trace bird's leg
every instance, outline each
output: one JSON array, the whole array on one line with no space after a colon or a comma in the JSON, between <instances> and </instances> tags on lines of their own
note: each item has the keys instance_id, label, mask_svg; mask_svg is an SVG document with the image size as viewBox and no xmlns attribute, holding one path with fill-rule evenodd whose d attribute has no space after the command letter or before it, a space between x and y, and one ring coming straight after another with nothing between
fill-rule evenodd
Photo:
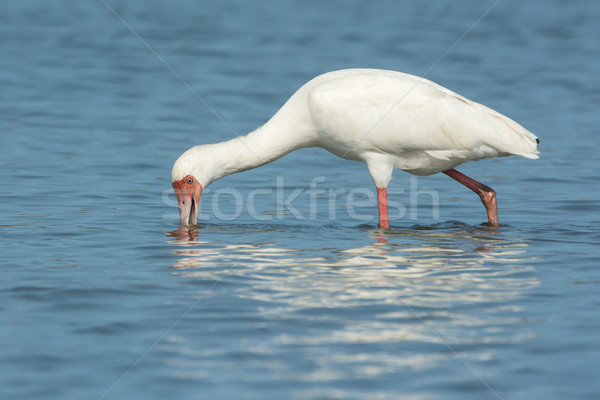
<instances>
[{"instance_id":1,"label":"bird's leg","mask_svg":"<svg viewBox=\"0 0 600 400\"><path fill-rule=\"evenodd\" d=\"M492 227L498 227L499 225L496 197L496 193L493 189L470 178L454 169L450 169L442 172L467 187L478 194L487 211L489 225Z\"/></svg>"},{"instance_id":2,"label":"bird's leg","mask_svg":"<svg viewBox=\"0 0 600 400\"><path fill-rule=\"evenodd\" d=\"M388 207L387 198L387 188L381 188L377 187L378 202L379 214L379 229L389 229Z\"/></svg>"}]
</instances>

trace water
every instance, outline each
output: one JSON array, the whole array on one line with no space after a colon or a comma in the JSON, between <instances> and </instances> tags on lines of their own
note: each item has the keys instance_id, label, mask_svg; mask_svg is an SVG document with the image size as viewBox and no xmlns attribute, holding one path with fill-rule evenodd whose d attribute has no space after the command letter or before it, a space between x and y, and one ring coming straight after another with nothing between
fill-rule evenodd
<instances>
[{"instance_id":1,"label":"water","mask_svg":"<svg viewBox=\"0 0 600 400\"><path fill-rule=\"evenodd\" d=\"M29 2L2 2L0 21L0 239L2 247L0 293L0 396L4 399L232 398L241 399L400 399L597 399L600 395L600 316L598 135L600 12L597 2L501 1L476 25L472 26L494 3L474 1L435 4L384 2L202 2L106 2L151 47L151 51L101 2ZM516 157L466 164L459 169L498 190L501 227L495 231L486 229L484 209L473 194L443 175L412 180L399 170L390 188L399 192L390 199L400 203L388 232L377 232L370 177L362 164L345 161L319 149L304 149L264 167L217 181L203 197L203 219L198 231L179 233L169 178L173 161L191 145L228 139L259 127L302 83L322 72L349 67L373 67L399 70L427 77L514 118L541 138L541 160L533 161ZM308 189L319 176L318 187L325 191L314 197ZM287 208L282 202L299 189L298 197ZM439 219L433 205L439 195ZM251 200L254 188L265 189Z\"/></svg>"}]
</instances>

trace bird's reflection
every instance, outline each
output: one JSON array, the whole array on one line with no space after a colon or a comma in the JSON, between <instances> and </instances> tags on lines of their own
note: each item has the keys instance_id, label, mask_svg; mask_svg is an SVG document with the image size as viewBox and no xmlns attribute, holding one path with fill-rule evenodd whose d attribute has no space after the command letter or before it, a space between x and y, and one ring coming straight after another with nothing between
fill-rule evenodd
<instances>
[{"instance_id":1,"label":"bird's reflection","mask_svg":"<svg viewBox=\"0 0 600 400\"><path fill-rule=\"evenodd\" d=\"M363 235L361 246L339 246L343 241L338 239L335 246L326 247L326 241L313 235L303 241L292 236L291 243L305 243L302 248L288 246L278 236L268 232L262 236L279 242L262 243L253 235L246 235L246 243L220 243L229 233L223 234L215 241L215 231L204 230L180 230L168 233L178 259L172 267L182 277L216 282L220 279L231 285L223 285L220 294L237 298L246 305L257 304L250 308L253 318L267 325L273 321L295 321L303 326L329 326L323 331L300 332L277 338L277 345L337 346L344 343L361 343L416 342L437 348L441 340L451 345L478 346L482 343L518 343L529 338L518 329L520 322L518 300L524 293L539 284L525 240L503 236L480 229L411 229L404 231L357 231L351 235ZM388 355L391 369L405 364L411 368L434 367L441 357L439 353L426 351L411 358L401 354Z\"/></svg>"},{"instance_id":2,"label":"bird's reflection","mask_svg":"<svg viewBox=\"0 0 600 400\"><path fill-rule=\"evenodd\" d=\"M168 232L166 234L178 240L178 242L171 242L179 245L183 245L187 244L190 245L197 244L198 236L198 229L193 229L182 227L174 231Z\"/></svg>"},{"instance_id":3,"label":"bird's reflection","mask_svg":"<svg viewBox=\"0 0 600 400\"><path fill-rule=\"evenodd\" d=\"M337 241L334 248L322 246L322 242L314 238L317 247L293 248L280 244L259 242L221 243L210 240L213 232L195 229L181 229L168 233L178 259L172 267L179 270L182 276L193 277L212 276L214 272L235 265L235 274L256 278L245 291L246 296L259 296L268 302L268 293L280 300L285 296L294 307L310 307L310 303L339 304L357 299L390 295L379 290L382 286L392 288L397 296L409 296L407 301L446 304L462 300L473 300L516 295L524 287L536 285L537 281L528 263L531 259L527 252L528 242L519 239L498 237L497 233L470 229L412 229L404 231L365 231L370 243L359 246L339 246L343 241ZM299 287L310 287L303 299L300 295Z\"/></svg>"}]
</instances>

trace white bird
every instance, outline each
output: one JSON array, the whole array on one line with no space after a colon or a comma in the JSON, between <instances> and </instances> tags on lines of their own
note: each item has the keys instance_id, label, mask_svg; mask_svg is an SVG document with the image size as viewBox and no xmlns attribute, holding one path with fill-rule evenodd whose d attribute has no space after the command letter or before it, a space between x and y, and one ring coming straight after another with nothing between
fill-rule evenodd
<instances>
[{"instance_id":1,"label":"white bird","mask_svg":"<svg viewBox=\"0 0 600 400\"><path fill-rule=\"evenodd\" d=\"M177 195L181 225L197 224L198 207L202 190L214 181L227 175L257 167L273 161L292 151L307 147L321 147L344 159L365 162L377 189L379 210L379 228L388 230L387 189L394 167L416 175L429 175L442 172L474 191L479 195L487 211L489 226L498 227L496 196L492 189L458 172L453 168L467 161L506 156L513 154L537 160L539 139L516 122L487 107L472 101L426 79L399 72L373 69L350 69L326 73L313 79L300 88L265 125L245 136L219 143L192 147L179 157L172 170L172 185Z\"/></svg>"}]
</instances>

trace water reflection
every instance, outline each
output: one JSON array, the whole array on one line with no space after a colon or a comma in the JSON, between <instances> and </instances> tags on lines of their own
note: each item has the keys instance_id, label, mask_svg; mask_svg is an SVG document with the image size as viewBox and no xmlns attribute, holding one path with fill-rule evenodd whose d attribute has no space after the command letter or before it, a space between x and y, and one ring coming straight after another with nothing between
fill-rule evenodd
<instances>
[{"instance_id":1,"label":"water reflection","mask_svg":"<svg viewBox=\"0 0 600 400\"><path fill-rule=\"evenodd\" d=\"M519 328L527 321L516 300L539 282L531 265L527 242L518 238L508 238L497 233L466 227L445 229L410 229L402 232L354 231L352 235L361 237L345 248L325 249L321 238L312 237L303 248L292 248L281 243L218 243L212 230L175 231L168 234L178 259L172 267L182 277L209 281L224 280L217 287L224 303L230 304L234 298L238 308L230 310L232 319L242 311L245 320L251 319L259 330L260 347L276 358L290 349L302 348L320 368L304 375L295 370L277 371L278 376L293 380L318 381L336 380L335 371L344 371L349 362L360 376L386 376L408 370L433 370L452 359L447 346L460 347L463 355L489 361L502 356L495 351L531 339L531 335ZM256 348L244 348L237 350L253 354ZM218 324L229 319L226 315L219 314ZM294 235L293 243L303 243ZM252 328L246 327L246 334L251 335ZM374 361L372 352L379 354ZM278 239L269 233L270 240Z\"/></svg>"},{"instance_id":2,"label":"water reflection","mask_svg":"<svg viewBox=\"0 0 600 400\"><path fill-rule=\"evenodd\" d=\"M264 301L279 302L285 301L288 307L295 310L316 307L344 307L356 305L366 301L390 302L399 299L406 305L447 309L458 303L495 302L510 301L525 289L539 283L529 262L531 258L527 252L528 242L515 238L507 238L485 230L412 229L402 232L367 231L365 237L370 243L361 246L332 249L320 247L299 249L273 243L220 244L210 240L201 240L202 230L180 230L169 233L174 239L169 242L176 247L174 252L179 258L173 266L182 277L208 277L233 265L231 274L248 278L248 286L243 288L243 295Z\"/></svg>"}]
</instances>

